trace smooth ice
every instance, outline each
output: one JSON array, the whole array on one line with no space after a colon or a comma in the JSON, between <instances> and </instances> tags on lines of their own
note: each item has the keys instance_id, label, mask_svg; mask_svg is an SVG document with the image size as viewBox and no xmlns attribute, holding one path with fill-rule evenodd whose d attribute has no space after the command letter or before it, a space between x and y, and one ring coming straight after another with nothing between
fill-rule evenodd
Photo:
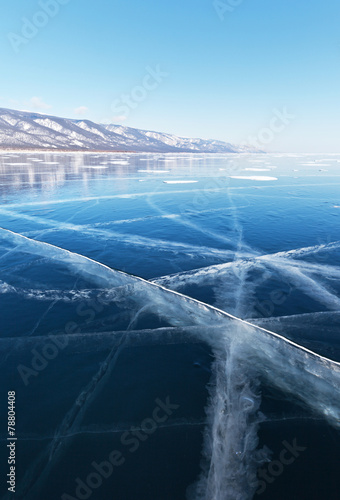
<instances>
[{"instance_id":1,"label":"smooth ice","mask_svg":"<svg viewBox=\"0 0 340 500\"><path fill-rule=\"evenodd\" d=\"M50 335L69 348L66 355L91 352L97 361L87 368L89 378L71 384L74 391L62 405L62 418L53 428L53 414L41 434L27 435L22 439L39 441L41 449L18 485L19 495L28 500L38 494L64 455L69 438L83 434L120 432L129 427L126 421L115 422L110 427L89 425L86 419L93 403L101 394L126 348L133 345L172 345L177 337L184 342L206 343L214 355L205 420L171 422L171 425L205 425L201 472L188 490L188 500L250 500L256 494L256 470L271 460L270 450L260 444L259 429L267 417L261 413L262 384L287 395L315 420L325 422L334 430L340 427L340 378L339 349L340 273L339 210L339 189L338 158L321 156L318 161L306 155L241 156L185 155L177 157L127 155L36 155L15 162L10 154L0 160L1 185L3 202L0 208L0 299L5 305L9 336L0 339L1 365L8 368L8 358L20 359L37 346L44 347L46 325L56 325ZM80 331L70 334L59 328L65 317L71 320L77 307L84 303L98 303L98 298L106 308L94 318L85 315L78 319ZM16 331L10 304L22 304L22 312L33 311L26 328ZM272 172L274 176L252 176L251 172ZM176 191L166 184L177 183ZM328 171L320 170L326 160Z\"/></svg>"},{"instance_id":2,"label":"smooth ice","mask_svg":"<svg viewBox=\"0 0 340 500\"><path fill-rule=\"evenodd\" d=\"M291 394L317 414L328 420L335 427L340 427L340 364L322 357L269 330L254 326L213 307L163 287L109 268L88 258L45 243L33 240L6 230L1 230L1 240L7 243L7 251L3 259L15 252L26 253L45 258L65 267L69 273L82 276L95 284L118 292L111 295L111 303L128 310L131 316L129 329L133 329L140 315L152 313L164 319L174 327L189 327L188 333L208 343L215 352L216 384L212 390L205 439L204 455L206 459L201 478L192 488L192 495L198 499L251 498L255 488L250 478L256 474L256 468L267 459L266 450L257 450L257 429L262 417L258 413L260 398L258 390L259 378L265 378L269 384ZM122 335L117 347L110 354L66 415L58 433L51 442L49 453L51 465L59 448L61 435L74 431L81 422L81 416L88 400L92 398L100 382L117 358L127 333ZM41 482L46 472L41 471Z\"/></svg>"}]
</instances>

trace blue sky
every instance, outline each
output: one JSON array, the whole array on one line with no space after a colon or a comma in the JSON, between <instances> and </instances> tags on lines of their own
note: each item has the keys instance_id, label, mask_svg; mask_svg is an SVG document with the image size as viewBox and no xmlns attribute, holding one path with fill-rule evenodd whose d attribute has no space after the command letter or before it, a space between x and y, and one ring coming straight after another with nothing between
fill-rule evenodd
<instances>
[{"instance_id":1,"label":"blue sky","mask_svg":"<svg viewBox=\"0 0 340 500\"><path fill-rule=\"evenodd\" d=\"M2 77L0 81L0 106L35 111L73 118L83 118L193 137L213 138L236 143L253 142L270 151L307 152L340 152L340 28L340 4L338 0L298 2L291 0L173 0L169 3L150 0L111 1L103 0L14 0L7 2L1 1L2 13L0 24Z\"/></svg>"}]
</instances>

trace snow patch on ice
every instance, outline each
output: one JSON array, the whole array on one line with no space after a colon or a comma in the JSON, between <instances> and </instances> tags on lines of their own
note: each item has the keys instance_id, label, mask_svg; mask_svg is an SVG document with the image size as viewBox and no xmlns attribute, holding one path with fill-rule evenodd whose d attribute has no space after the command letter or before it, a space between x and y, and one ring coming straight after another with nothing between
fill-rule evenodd
<instances>
[{"instance_id":1,"label":"snow patch on ice","mask_svg":"<svg viewBox=\"0 0 340 500\"><path fill-rule=\"evenodd\" d=\"M169 170L151 170L139 169L138 172L143 173L154 174L158 174L169 173Z\"/></svg>"},{"instance_id":2,"label":"snow patch on ice","mask_svg":"<svg viewBox=\"0 0 340 500\"><path fill-rule=\"evenodd\" d=\"M261 172L263 172L270 171L272 169L268 168L246 168L242 170L248 171Z\"/></svg>"},{"instance_id":3,"label":"snow patch on ice","mask_svg":"<svg viewBox=\"0 0 340 500\"><path fill-rule=\"evenodd\" d=\"M191 184L199 182L196 180L176 180L172 181L165 180L164 183L169 184Z\"/></svg>"},{"instance_id":4,"label":"snow patch on ice","mask_svg":"<svg viewBox=\"0 0 340 500\"><path fill-rule=\"evenodd\" d=\"M275 181L279 179L275 177L263 176L230 176L230 178L235 179L245 180L262 181Z\"/></svg>"}]
</instances>

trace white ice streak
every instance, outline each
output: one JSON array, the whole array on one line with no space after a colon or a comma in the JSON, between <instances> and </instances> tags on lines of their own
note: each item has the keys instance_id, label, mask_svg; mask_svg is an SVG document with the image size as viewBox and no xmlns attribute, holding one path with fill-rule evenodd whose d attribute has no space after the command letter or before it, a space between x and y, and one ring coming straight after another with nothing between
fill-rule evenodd
<instances>
[{"instance_id":1,"label":"white ice streak","mask_svg":"<svg viewBox=\"0 0 340 500\"><path fill-rule=\"evenodd\" d=\"M16 288L9 284L5 282L0 280L0 294L15 293L16 293Z\"/></svg>"},{"instance_id":2,"label":"white ice streak","mask_svg":"<svg viewBox=\"0 0 340 500\"><path fill-rule=\"evenodd\" d=\"M305 274L296 266L290 266L285 263L281 263L277 260L268 257L266 260L268 266L278 270L280 274L289 280L290 285L302 291L306 295L324 305L330 310L340 310L340 298L338 297L324 286L323 286L315 280Z\"/></svg>"},{"instance_id":3,"label":"white ice streak","mask_svg":"<svg viewBox=\"0 0 340 500\"><path fill-rule=\"evenodd\" d=\"M96 201L116 199L125 199L144 198L148 196L159 196L173 194L184 194L189 193L191 194L196 192L201 193L201 189L192 190L156 191L136 193L127 193L112 195L87 196L74 198L52 199L46 199L38 201L30 201L22 203L14 203L6 204L6 207L11 208L17 208L33 206L39 206L54 205L70 203L85 203L89 201ZM224 191L224 188L215 188L209 189L205 188L204 191L206 193L216 193Z\"/></svg>"},{"instance_id":4,"label":"white ice streak","mask_svg":"<svg viewBox=\"0 0 340 500\"><path fill-rule=\"evenodd\" d=\"M336 241L329 243L295 249L279 252L273 254L259 255L246 260L239 260L235 262L230 262L209 266L191 271L182 272L156 278L152 281L159 284L176 289L190 283L199 283L203 281L207 282L209 277L213 278L227 270L234 267L247 266L257 266L259 260L274 260L278 259L283 264L286 258L288 266L298 266L310 272L321 273L325 275L336 276L340 277L340 271L337 267L312 263L300 260L294 261L294 257L298 259L305 256L316 255L320 252L336 250L340 249L340 241ZM237 271L231 270L235 275Z\"/></svg>"},{"instance_id":5,"label":"white ice streak","mask_svg":"<svg viewBox=\"0 0 340 500\"><path fill-rule=\"evenodd\" d=\"M330 310L340 310L340 299L331 286L332 280L340 277L340 271L339 267L300 260L294 260L293 257L300 257L316 254L323 251L336 249L340 248L340 241L327 244L307 247L269 255L256 256L246 259L240 259L235 261L194 270L156 278L154 282L175 290L182 290L189 285L198 285L211 286L214 298L214 306L226 310L230 313L243 318L259 315L257 310L252 310L258 303L256 292L258 287L273 276L273 270L280 277L285 284L289 284L290 289L296 289L325 306ZM248 275L251 270L253 273L251 279L247 280Z\"/></svg>"},{"instance_id":6,"label":"white ice streak","mask_svg":"<svg viewBox=\"0 0 340 500\"><path fill-rule=\"evenodd\" d=\"M321 311L309 313L295 314L287 316L278 316L259 318L252 318L250 321L251 323L265 328L270 327L272 331L279 327L280 331L284 331L287 325L291 326L299 330L299 334L308 338L313 335L313 330L317 330L317 341L323 341L325 330L330 330L335 329L337 338L338 340L338 335L340 320L340 311Z\"/></svg>"},{"instance_id":7,"label":"white ice streak","mask_svg":"<svg viewBox=\"0 0 340 500\"><path fill-rule=\"evenodd\" d=\"M186 210L186 208L190 209L190 204L187 208L185 205L182 209L182 214L175 218L174 222L189 228L194 231L199 232L216 240L233 247L238 246L238 243L236 239L211 230L205 227L201 227L198 223L192 222L189 218L184 215ZM252 256L257 254L257 251L246 244L242 242L242 255L245 256L245 255ZM148 199L148 204L155 210L160 214L165 217L168 215L165 211L156 204L152 198ZM211 212L215 211L226 210L226 208L221 209L213 209L204 211L203 213ZM234 207L227 207L227 210L233 212ZM232 228L235 230L235 227ZM241 251L241 248L238 249Z\"/></svg>"},{"instance_id":8,"label":"white ice streak","mask_svg":"<svg viewBox=\"0 0 340 500\"><path fill-rule=\"evenodd\" d=\"M12 285L3 281L0 281L0 294L15 294L28 300L52 302L61 302L70 303L78 301L90 300L94 293L100 293L103 300L109 300L109 290L101 289L66 290L68 291L50 289L46 290L42 289L24 288Z\"/></svg>"},{"instance_id":9,"label":"white ice streak","mask_svg":"<svg viewBox=\"0 0 340 500\"><path fill-rule=\"evenodd\" d=\"M112 220L111 221L94 223L93 225L84 225L84 227L89 227L87 228L96 227L102 227L109 226L117 224L127 224L139 222L143 222L152 220L157 219L174 219L180 217L180 214L166 214L164 215L148 216L128 219Z\"/></svg>"},{"instance_id":10,"label":"white ice streak","mask_svg":"<svg viewBox=\"0 0 340 500\"><path fill-rule=\"evenodd\" d=\"M146 215L142 217L128 219L112 220L104 222L98 222L93 224L83 225L88 228L95 227L102 227L109 226L117 224L133 223L138 222L143 222L152 220L157 219L177 219L182 217L182 213L169 213L165 212L160 209L154 204L151 205L161 214L159 215ZM229 207L220 207L222 208L217 208L202 210L194 213L198 214L203 214L219 212L228 212L232 209ZM243 205L237 207L240 209L247 208L247 206L241 206ZM201 227L200 230L204 231Z\"/></svg>"},{"instance_id":11,"label":"white ice streak","mask_svg":"<svg viewBox=\"0 0 340 500\"><path fill-rule=\"evenodd\" d=\"M208 422L204 437L204 442L202 472L198 481L189 491L189 500L250 500L255 492L256 486L256 471L260 464L268 460L269 455L266 449L258 450L258 425L264 419L258 411L261 400L258 390L257 372L247 365L245 356L248 354L242 350L242 345L237 340L226 345L225 356L217 350L215 352L216 360L214 364L215 379L214 387L210 389L210 403L207 410Z\"/></svg>"},{"instance_id":12,"label":"white ice streak","mask_svg":"<svg viewBox=\"0 0 340 500\"><path fill-rule=\"evenodd\" d=\"M146 281L109 268L88 258L42 242L31 240L18 234L2 229L0 233L1 238L21 252L47 258L64 266L70 271L106 288L118 288L120 292L117 296L121 307L126 304L130 311L133 304L136 312L146 309L164 319L172 326L198 326L193 335L209 344L215 352L216 364L216 383L211 395L204 451L205 463L196 489L196 500L250 500L256 489L256 470L266 457L264 452L257 450L257 426L262 417L258 412L260 401L256 381L258 377L266 379L267 383L295 397L317 414L327 418L332 425L340 427L340 365L314 353L277 334L250 324L213 307ZM56 460L63 445L62 435L76 430L82 422L83 411L101 387L116 361L120 351L124 345L124 335L121 341L110 353L98 372L83 390L66 416L49 449L50 461L45 470L39 472L40 481L47 476L51 464Z\"/></svg>"},{"instance_id":13,"label":"white ice streak","mask_svg":"<svg viewBox=\"0 0 340 500\"><path fill-rule=\"evenodd\" d=\"M73 231L82 233L94 237L103 237L105 240L110 239L136 246L140 246L144 248L156 248L168 252L182 253L192 255L199 255L212 256L220 258L230 259L233 255L232 250L226 250L209 247L193 245L185 243L165 240L155 238L153 239L133 234L123 233L119 233L112 230L98 229L97 228L61 222L46 218L33 217L28 215L15 213L11 211L0 209L1 214L13 216L50 227L54 230Z\"/></svg>"},{"instance_id":14,"label":"white ice streak","mask_svg":"<svg viewBox=\"0 0 340 500\"><path fill-rule=\"evenodd\" d=\"M327 243L319 243L321 244L305 247L301 247L301 248L284 251L278 252L270 256L272 257L283 257L290 258L292 257L297 258L320 253L320 252L336 250L340 249L340 241L334 241ZM268 256L263 256L266 257Z\"/></svg>"},{"instance_id":15,"label":"white ice streak","mask_svg":"<svg viewBox=\"0 0 340 500\"><path fill-rule=\"evenodd\" d=\"M311 361L315 362L319 368L333 366L338 374L340 365L315 354L272 332L255 327L218 309L183 295L142 279L131 276L119 271L115 271L106 266L86 257L68 251L43 242L32 240L10 231L1 229L0 235L4 240L17 247L19 251L32 254L58 262L76 274L81 275L92 281L97 285L102 285L106 288L115 287L127 287L129 299L135 302L140 308L148 304L154 313L166 318L175 326L196 325L204 327L214 326L219 332L222 326L222 333L216 333L216 339L206 338L214 348L222 348L226 339L235 340L235 327L239 328L237 338L243 345L246 338L244 347L264 361L263 352L269 354L271 347L275 345L275 350L271 354L266 362L272 366L280 352L291 352L292 357L301 357L302 366L307 367ZM275 382L287 385L288 376L287 380ZM307 399L307 403L317 406L314 402ZM286 359L282 358L281 363L290 363ZM248 343L249 338L253 338L252 342ZM267 349L256 349L261 346ZM271 378L275 375L266 374ZM315 373L314 366L311 373ZM326 413L332 415L331 411ZM329 401L333 401L333 396ZM339 399L336 404L340 404ZM323 408L319 408L323 413Z\"/></svg>"}]
</instances>

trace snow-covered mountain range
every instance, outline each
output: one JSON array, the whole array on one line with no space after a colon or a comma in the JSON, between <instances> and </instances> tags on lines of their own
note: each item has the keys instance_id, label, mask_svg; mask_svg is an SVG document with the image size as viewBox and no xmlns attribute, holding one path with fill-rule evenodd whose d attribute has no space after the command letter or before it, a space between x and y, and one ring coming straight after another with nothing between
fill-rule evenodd
<instances>
[{"instance_id":1,"label":"snow-covered mountain range","mask_svg":"<svg viewBox=\"0 0 340 500\"><path fill-rule=\"evenodd\" d=\"M27 149L40 149L114 151L159 152L186 152L209 153L239 153L258 152L255 148L248 146L238 146L222 141L184 138L169 134L142 130L111 124L98 124L88 120L78 120L62 118L43 114L0 108L0 148Z\"/></svg>"}]
</instances>

